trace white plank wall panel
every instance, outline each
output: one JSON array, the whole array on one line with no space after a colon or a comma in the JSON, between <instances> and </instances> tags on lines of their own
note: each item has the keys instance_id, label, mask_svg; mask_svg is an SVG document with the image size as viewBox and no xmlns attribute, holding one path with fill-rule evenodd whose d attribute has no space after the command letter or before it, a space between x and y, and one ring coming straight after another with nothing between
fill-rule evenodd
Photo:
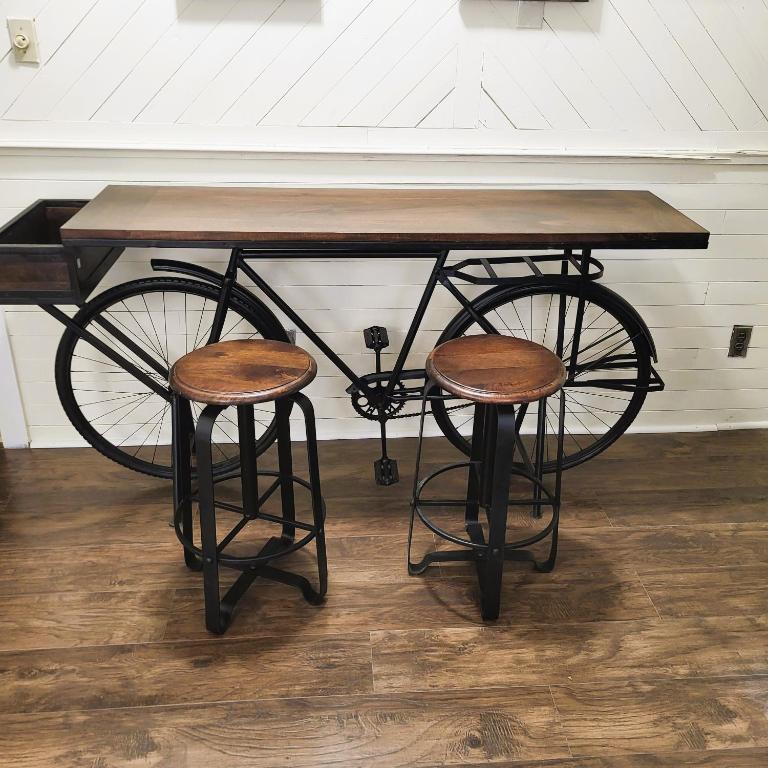
<instances>
[{"instance_id":1,"label":"white plank wall panel","mask_svg":"<svg viewBox=\"0 0 768 768\"><path fill-rule=\"evenodd\" d=\"M577 112L587 126L597 129L603 129L619 127L623 121L587 73L581 60L572 55L548 22L544 24L542 30L537 34L513 34L517 10L514 5L502 1L493 3L500 18L506 22L505 37L508 45L522 44L536 61L540 62L545 70Z\"/></svg>"},{"instance_id":2,"label":"white plank wall panel","mask_svg":"<svg viewBox=\"0 0 768 768\"><path fill-rule=\"evenodd\" d=\"M647 0L611 0L627 24L641 41L644 48L664 77L674 90L701 130L727 130L735 125L725 112L707 84L699 74L682 48L682 41L676 40L665 24Z\"/></svg>"},{"instance_id":3,"label":"white plank wall panel","mask_svg":"<svg viewBox=\"0 0 768 768\"><path fill-rule=\"evenodd\" d=\"M757 5L752 2L731 3L730 0L688 0L700 21L705 26L720 49L728 59L730 64L752 95L764 114L768 114L768 83L765 76L767 61L765 53L766 47L765 41L768 34L768 25L765 18L765 6L762 13L756 15Z\"/></svg>"},{"instance_id":4,"label":"white plank wall panel","mask_svg":"<svg viewBox=\"0 0 768 768\"><path fill-rule=\"evenodd\" d=\"M652 0L654 9L677 40L699 74L737 128L747 130L765 130L768 126L765 116L706 29L699 23L693 10L686 0Z\"/></svg>"},{"instance_id":5,"label":"white plank wall panel","mask_svg":"<svg viewBox=\"0 0 768 768\"><path fill-rule=\"evenodd\" d=\"M645 129L658 127L659 123L633 86L602 44L599 36L593 33L588 25L570 3L557 3L548 5L546 22L558 39L561 40L573 58L599 90L606 103L621 105L616 116L623 127Z\"/></svg>"},{"instance_id":6,"label":"white plank wall panel","mask_svg":"<svg viewBox=\"0 0 768 768\"><path fill-rule=\"evenodd\" d=\"M125 0L117 5L111 0L99 0L51 57L49 65L41 69L15 101L5 114L5 118L30 120L47 118L51 111L51 106L57 103L66 93L72 83L77 81L93 64L94 55L98 58L108 47L114 37L140 7L142 0Z\"/></svg>"},{"instance_id":7,"label":"white plank wall panel","mask_svg":"<svg viewBox=\"0 0 768 768\"><path fill-rule=\"evenodd\" d=\"M38 194L90 195L111 181L267 183L276 179L283 183L393 185L398 178L412 184L478 185L484 177L499 186L525 186L538 183L573 188L600 186L653 189L665 199L707 200L712 207L686 209L688 214L722 234L714 234L709 251L607 251L605 284L630 300L648 322L659 349L659 368L668 384L667 391L650 396L637 428L644 430L721 428L764 423L768 396L768 285L768 201L759 196L763 189L760 163L679 160L591 161L572 159L485 160L482 174L463 177L473 163L410 159L347 158L342 165L308 156L294 168L288 159L243 158L191 153L167 154L48 150L45 154L10 149L0 156L0 197L11 211ZM363 349L361 329L377 322L388 325L394 349L402 340L429 267L421 261L355 259L343 262L320 258L307 261L268 260L259 265L261 270L358 372L371 369L373 360ZM32 308L8 308L6 314L32 444L78 444L59 407L53 383L52 363L60 329L49 317ZM321 361L319 379L312 389L324 437L374 435L373 425L355 421L344 392L345 382L326 361ZM409 364L417 366L457 308L452 298L440 290L427 315ZM151 249L132 249L123 256L101 287L150 273ZM753 346L746 360L731 360L725 355L732 324L754 324ZM220 270L227 253L184 250L173 253ZM740 204L752 199L754 208L717 209L714 202L731 199ZM408 434L414 424L398 421L396 434Z\"/></svg>"},{"instance_id":8,"label":"white plank wall panel","mask_svg":"<svg viewBox=\"0 0 768 768\"><path fill-rule=\"evenodd\" d=\"M628 79L664 129L669 130L681 130L696 127L693 118L640 42L635 30L631 28L611 3L578 4L575 9L584 19L618 67L622 69Z\"/></svg>"},{"instance_id":9,"label":"white plank wall panel","mask_svg":"<svg viewBox=\"0 0 768 768\"><path fill-rule=\"evenodd\" d=\"M768 426L768 11L767 0L591 0L585 3L546 3L542 29L517 29L517 0L0 0L0 23L7 15L36 16L42 65L18 65L4 35L0 35L0 218L5 221L37 197L92 197L108 183L267 185L522 187L649 189L712 231L709 251L605 251L605 283L635 304L652 329L667 390L650 396L635 429L653 431ZM363 349L361 330L372 323L388 325L393 349L401 342L430 266L425 262L315 259L301 262L266 260L259 268L358 372L373 368L372 355ZM5 318L31 444L80 444L58 403L53 380L53 360L61 328L34 307L7 307ZM354 417L337 370L320 358L318 379L312 386L323 437L374 436L375 424ZM457 308L449 294L438 291L408 364L417 367ZM149 274L150 249L126 251L101 287ZM732 325L755 325L749 357L731 360L726 354ZM226 253L182 250L174 254L221 270ZM395 421L392 434L413 434L414 422Z\"/></svg>"}]
</instances>

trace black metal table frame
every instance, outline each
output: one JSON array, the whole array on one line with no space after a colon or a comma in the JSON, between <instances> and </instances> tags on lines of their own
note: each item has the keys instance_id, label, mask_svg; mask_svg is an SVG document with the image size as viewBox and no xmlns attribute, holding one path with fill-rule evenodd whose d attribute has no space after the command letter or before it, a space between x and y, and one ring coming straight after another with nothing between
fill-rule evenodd
<instances>
[{"instance_id":1,"label":"black metal table frame","mask_svg":"<svg viewBox=\"0 0 768 768\"><path fill-rule=\"evenodd\" d=\"M531 279L518 276L500 276L494 267L513 264L525 264L536 278L544 276L539 264L559 262L561 276L580 278L579 283L596 280L604 274L603 264L591 255L593 250L565 248L555 253L468 258L448 266L449 248L417 249L326 245L315 249L311 247L232 248L226 269L222 274L193 263L169 259L151 259L153 270L183 274L219 287L219 295L207 343L218 341L223 329L230 300L234 291L259 305L264 303L236 279L241 270L267 298L289 318L351 383L347 390L358 413L380 422L382 456L375 464L377 482L384 484L397 481L397 464L387 455L386 424L405 402L421 399L425 380L424 369L405 369L406 361L437 285L443 286L486 333L500 332L454 284L455 279L473 285L500 286ZM368 346L376 354L376 371L362 375L356 374L302 317L252 267L249 260L271 258L310 258L321 255L433 259L433 266L392 370L382 371L380 351L388 345L385 329L375 327L366 331L384 331L384 338L373 333ZM76 322L55 305L40 305L43 309L153 391L170 402L170 391L114 349ZM104 316L93 320L166 381L169 371ZM573 334L569 379L576 373L585 302L579 298ZM558 326L557 354L562 356L565 334L565 314L561 303ZM649 391L661 389L664 384L651 366L652 376L647 387ZM622 381L607 379L600 382L602 387L622 389ZM355 403L364 397L373 413L362 413ZM641 322L655 360L655 350L649 330ZM612 362L612 368L625 367L627 362L618 359ZM474 267L482 270L480 275L467 271Z\"/></svg>"}]
</instances>

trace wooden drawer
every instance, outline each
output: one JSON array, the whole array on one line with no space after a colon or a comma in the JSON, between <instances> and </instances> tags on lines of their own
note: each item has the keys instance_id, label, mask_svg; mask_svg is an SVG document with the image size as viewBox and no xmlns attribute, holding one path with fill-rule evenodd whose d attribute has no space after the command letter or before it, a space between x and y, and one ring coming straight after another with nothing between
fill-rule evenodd
<instances>
[{"instance_id":1,"label":"wooden drawer","mask_svg":"<svg viewBox=\"0 0 768 768\"><path fill-rule=\"evenodd\" d=\"M62 246L60 236L60 227L80 210L89 201L81 200L40 200L30 206L0 229L0 304L82 304L122 252L124 248Z\"/></svg>"}]
</instances>

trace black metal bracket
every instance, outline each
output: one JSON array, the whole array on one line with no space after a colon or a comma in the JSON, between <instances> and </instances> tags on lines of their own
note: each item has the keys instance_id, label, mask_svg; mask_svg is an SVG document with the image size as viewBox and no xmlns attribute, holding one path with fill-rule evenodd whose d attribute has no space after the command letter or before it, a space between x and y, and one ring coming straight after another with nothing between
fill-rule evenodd
<instances>
[{"instance_id":1,"label":"black metal bracket","mask_svg":"<svg viewBox=\"0 0 768 768\"><path fill-rule=\"evenodd\" d=\"M579 271L581 277L590 280L598 280L604 275L604 265L587 251L575 256L570 250L563 253L515 256L470 258L455 263L442 269L441 274L446 277L454 278L476 285L499 285L512 284L520 280L519 276L504 277L497 274L492 266L515 264L526 264L531 270L533 274L539 276L543 274L538 264L555 263L561 264L565 261L572 263ZM481 267L487 276L481 276L464 271L473 267Z\"/></svg>"}]
</instances>

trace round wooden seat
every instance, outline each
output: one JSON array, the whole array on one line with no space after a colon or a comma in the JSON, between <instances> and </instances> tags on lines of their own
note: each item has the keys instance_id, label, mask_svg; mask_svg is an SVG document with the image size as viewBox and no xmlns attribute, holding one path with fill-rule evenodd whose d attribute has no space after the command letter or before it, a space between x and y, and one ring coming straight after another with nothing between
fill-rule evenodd
<instances>
[{"instance_id":1,"label":"round wooden seat","mask_svg":"<svg viewBox=\"0 0 768 768\"><path fill-rule=\"evenodd\" d=\"M523 339L493 334L462 337L448 341L432 350L427 359L426 368L428 377L446 391L457 396L477 402L492 404L515 404L533 402L556 392L561 388L566 378L565 368L561 360L550 350L540 345Z\"/></svg>"},{"instance_id":2,"label":"round wooden seat","mask_svg":"<svg viewBox=\"0 0 768 768\"><path fill-rule=\"evenodd\" d=\"M312 356L301 348L284 342L268 340L231 340L202 347L182 357L173 365L170 375L170 386L176 392L191 401L215 405L243 405L274 400L297 392L313 380L317 370L316 363Z\"/></svg>"}]
</instances>

